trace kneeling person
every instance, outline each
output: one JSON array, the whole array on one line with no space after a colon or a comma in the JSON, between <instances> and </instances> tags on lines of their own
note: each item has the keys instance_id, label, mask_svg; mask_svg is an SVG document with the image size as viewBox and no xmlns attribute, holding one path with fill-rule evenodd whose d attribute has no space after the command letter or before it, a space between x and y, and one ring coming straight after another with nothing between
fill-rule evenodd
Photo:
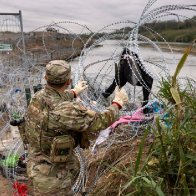
<instances>
[{"instance_id":1,"label":"kneeling person","mask_svg":"<svg viewBox=\"0 0 196 196\"><path fill-rule=\"evenodd\" d=\"M114 101L112 103L102 114L86 108L74 99L83 91L88 87L85 81L81 81L76 85L74 89L67 89L71 82L71 68L69 64L62 60L55 60L50 62L46 66L46 71L45 78L47 82L46 86L40 91L33 96L29 105L25 118L25 135L29 143L28 150L29 160L27 164L27 170L29 179L32 183L34 192L34 195L73 195L71 188L76 178L79 171L79 163L77 157L74 155L73 150L78 145L83 148L89 147L88 132L92 132L99 131L108 127L119 117L119 109L129 100L124 89L116 90Z\"/></svg>"}]
</instances>

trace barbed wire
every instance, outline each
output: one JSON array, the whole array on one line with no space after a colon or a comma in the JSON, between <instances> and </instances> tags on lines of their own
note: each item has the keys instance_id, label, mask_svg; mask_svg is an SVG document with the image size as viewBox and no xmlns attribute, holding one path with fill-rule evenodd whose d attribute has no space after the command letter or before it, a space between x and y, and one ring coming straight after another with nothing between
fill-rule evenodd
<instances>
[{"instance_id":1,"label":"barbed wire","mask_svg":"<svg viewBox=\"0 0 196 196\"><path fill-rule=\"evenodd\" d=\"M164 17L172 16L187 17L171 12L181 10L196 11L195 5L171 5L163 6L150 10L157 0L150 0L144 9L138 22L134 22L129 20L123 21L118 21L107 25L95 32L85 25L75 22L70 21L54 22L48 25L41 26L25 35L25 40L28 42L30 35L36 33L41 35L41 46L39 57L35 58L32 48L27 49L25 56L23 50L21 43L23 38L19 37L13 41L15 46L14 50L7 53L1 54L0 69L1 73L0 84L0 94L1 98L0 109L0 146L4 147L0 152L9 157L16 155L22 156L25 152L18 132L16 133L15 138L11 138L11 143L5 144L7 134L14 132L8 121L15 116L16 118L23 117L26 111L28 103L27 102L28 90L33 96L34 92L34 87L41 83L43 84L44 65L47 61L52 60L52 55L56 49L48 45L47 35L49 31L51 38L58 38L64 40L64 35L68 36L71 41L70 47L67 49L71 53L65 58L74 64L74 58L79 56L78 65L75 65L74 80L74 85L82 78L88 81L89 85L88 92L81 94L82 104L95 110L101 112L110 104L112 98L105 100L101 94L109 83L115 78L112 74L114 70L114 64L119 61L120 55L124 47L130 48L134 52L138 54L137 58L133 56L135 62L139 60L144 66L141 68L154 79L159 81L161 77L167 77L169 73L164 53L157 43L148 38L138 33L140 28L144 28L150 32L155 37L157 36L163 40L173 56L173 51L169 43L157 32L151 28L145 26L145 24ZM152 123L152 121L148 121L143 123L129 123L120 133L117 128L112 135L108 138L102 146L107 154L111 146L128 142L132 140L136 137L142 134L148 123ZM142 95L141 89L137 89L133 97L133 87L129 83L124 86L129 96L129 102L127 108L121 111L121 115L129 115L142 103L141 99ZM160 62L159 64L154 60L144 59L141 50L140 42L142 41L147 44L157 52ZM89 57L96 56L97 49L101 50L101 46L108 40L113 40L118 37L116 44L109 53L99 59L91 58L89 62ZM102 175L108 170L102 167L103 158L97 166L97 170L91 185L87 188L90 193ZM12 26L14 32L18 27L18 21L12 18L0 19L0 31L4 31L6 26ZM13 179L17 180L17 167L10 168L4 167L6 177L10 180L10 187L12 187ZM80 173L80 179L78 179L80 189L82 184L79 181L90 176L89 171L83 168ZM143 85L146 89L150 90L141 76L137 78L138 70L135 76ZM132 29L129 33L124 33L127 26ZM76 41L80 42L82 47L75 46ZM157 94L152 93L151 102ZM83 158L79 157L82 165L84 161ZM57 33L50 32L50 30L57 30ZM88 35L86 40L82 35ZM10 165L15 165L15 159ZM153 71L153 67L156 67L156 71ZM196 84L194 80L189 82ZM93 74L89 71L93 69ZM81 51L76 55L78 50ZM150 64L150 68L146 64ZM116 32L119 29L120 33ZM135 96L137 93L137 99Z\"/></svg>"}]
</instances>

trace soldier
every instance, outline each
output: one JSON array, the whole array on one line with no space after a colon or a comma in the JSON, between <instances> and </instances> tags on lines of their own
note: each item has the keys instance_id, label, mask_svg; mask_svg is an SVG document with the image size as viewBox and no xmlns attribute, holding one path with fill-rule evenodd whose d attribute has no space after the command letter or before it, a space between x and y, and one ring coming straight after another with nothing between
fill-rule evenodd
<instances>
[{"instance_id":1,"label":"soldier","mask_svg":"<svg viewBox=\"0 0 196 196\"><path fill-rule=\"evenodd\" d=\"M46 86L41 91L37 92L31 100L25 118L25 138L28 142L28 153L29 159L27 163L27 171L29 179L32 183L34 192L34 195L58 195L73 195L71 188L79 170L79 163L73 152L74 148L79 145L83 148L87 148L89 144L88 137L88 132L99 131L108 127L118 118L119 110L128 100L127 94L124 89L116 90L114 100L111 106L101 113L96 112L86 108L74 100L79 94L87 88L86 81L81 81L76 85L74 89L67 89L71 82L71 68L69 64L62 60L53 60L46 65L46 71L45 78L47 82Z\"/></svg>"}]
</instances>

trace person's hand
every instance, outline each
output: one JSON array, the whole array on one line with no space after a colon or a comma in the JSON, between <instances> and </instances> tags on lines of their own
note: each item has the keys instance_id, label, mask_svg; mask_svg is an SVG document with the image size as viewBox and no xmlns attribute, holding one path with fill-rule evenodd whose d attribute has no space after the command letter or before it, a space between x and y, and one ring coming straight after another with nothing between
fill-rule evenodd
<instances>
[{"instance_id":1,"label":"person's hand","mask_svg":"<svg viewBox=\"0 0 196 196\"><path fill-rule=\"evenodd\" d=\"M118 85L115 90L115 96L113 101L111 102L114 103L115 103L120 106L121 109L122 107L122 106L126 104L128 101L128 96L124 88L119 89Z\"/></svg>"},{"instance_id":2,"label":"person's hand","mask_svg":"<svg viewBox=\"0 0 196 196\"><path fill-rule=\"evenodd\" d=\"M82 92L88 87L87 82L88 81L79 81L74 88L75 89L71 89L76 93L74 94L78 95Z\"/></svg>"}]
</instances>

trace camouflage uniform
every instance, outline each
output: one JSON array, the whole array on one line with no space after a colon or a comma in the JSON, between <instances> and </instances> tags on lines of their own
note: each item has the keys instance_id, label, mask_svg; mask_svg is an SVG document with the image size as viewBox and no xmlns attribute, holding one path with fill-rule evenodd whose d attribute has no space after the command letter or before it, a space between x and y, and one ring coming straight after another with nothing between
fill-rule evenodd
<instances>
[{"instance_id":1,"label":"camouflage uniform","mask_svg":"<svg viewBox=\"0 0 196 196\"><path fill-rule=\"evenodd\" d=\"M32 181L35 195L74 195L71 191L71 187L79 171L79 163L73 152L71 154L65 162L57 163L52 162L50 155L52 142L55 137L64 135L69 136L74 139L74 148L78 145L82 147L88 147L88 132L99 131L109 126L112 122L118 118L119 108L112 105L105 110L104 112L100 113L95 112L84 107L78 102L74 102L74 95L71 90L67 90L62 93L47 85L44 89L35 94L30 103L25 119L25 133L29 144L28 148L29 158L27 165L28 178ZM49 82L55 80L49 72L58 72L57 76L60 75L66 75L68 71L48 66L50 67L46 67L46 77ZM60 79L56 82L59 83Z\"/></svg>"}]
</instances>

